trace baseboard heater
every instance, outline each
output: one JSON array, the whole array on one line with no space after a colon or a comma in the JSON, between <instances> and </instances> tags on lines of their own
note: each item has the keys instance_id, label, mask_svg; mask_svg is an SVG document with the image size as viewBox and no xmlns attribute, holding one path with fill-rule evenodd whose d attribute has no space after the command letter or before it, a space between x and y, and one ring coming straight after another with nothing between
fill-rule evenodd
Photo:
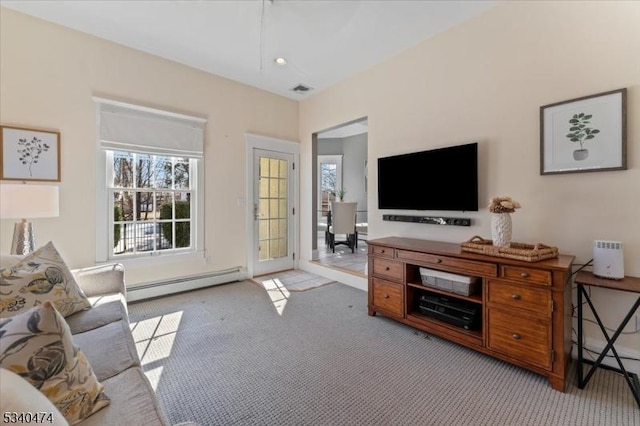
<instances>
[{"instance_id":1,"label":"baseboard heater","mask_svg":"<svg viewBox=\"0 0 640 426\"><path fill-rule=\"evenodd\" d=\"M245 269L241 267L236 267L228 269L205 274L178 278L138 285L127 288L127 301L131 302L197 289L244 280L248 277Z\"/></svg>"}]
</instances>

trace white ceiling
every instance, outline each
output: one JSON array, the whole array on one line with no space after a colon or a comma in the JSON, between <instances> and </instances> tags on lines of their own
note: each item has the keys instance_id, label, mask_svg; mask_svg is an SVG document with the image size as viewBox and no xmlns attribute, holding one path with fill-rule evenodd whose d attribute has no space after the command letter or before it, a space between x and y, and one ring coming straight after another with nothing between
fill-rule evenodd
<instances>
[{"instance_id":1,"label":"white ceiling","mask_svg":"<svg viewBox=\"0 0 640 426\"><path fill-rule=\"evenodd\" d=\"M248 0L226 1L197 0L185 1L107 1L101 0L77 1L12 1L0 0L0 5L84 32L293 99L302 99L370 67L419 42L494 6L499 1L365 0L322 1L306 0ZM299 83L315 89L304 94L291 91ZM288 60L288 65L278 66L272 60L280 55Z\"/></svg>"}]
</instances>

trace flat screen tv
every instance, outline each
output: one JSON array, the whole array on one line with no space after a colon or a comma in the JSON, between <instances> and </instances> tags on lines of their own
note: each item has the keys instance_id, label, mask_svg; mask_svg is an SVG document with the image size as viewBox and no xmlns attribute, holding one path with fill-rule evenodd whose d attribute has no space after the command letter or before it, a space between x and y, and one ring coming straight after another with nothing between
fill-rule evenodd
<instances>
[{"instance_id":1,"label":"flat screen tv","mask_svg":"<svg viewBox=\"0 0 640 426\"><path fill-rule=\"evenodd\" d=\"M478 211L478 169L477 160L478 142L448 147L387 157L378 158L378 209L456 211Z\"/></svg>"}]
</instances>

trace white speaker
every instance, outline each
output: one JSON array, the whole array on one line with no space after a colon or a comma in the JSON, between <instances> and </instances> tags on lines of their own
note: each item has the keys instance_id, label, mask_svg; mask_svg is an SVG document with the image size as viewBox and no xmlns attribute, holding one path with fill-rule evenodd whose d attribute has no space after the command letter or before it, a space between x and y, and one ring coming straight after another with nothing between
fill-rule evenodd
<instances>
[{"instance_id":1,"label":"white speaker","mask_svg":"<svg viewBox=\"0 0 640 426\"><path fill-rule=\"evenodd\" d=\"M593 247L593 274L601 278L616 279L620 279L624 278L623 243L618 241L614 241L594 240Z\"/></svg>"}]
</instances>

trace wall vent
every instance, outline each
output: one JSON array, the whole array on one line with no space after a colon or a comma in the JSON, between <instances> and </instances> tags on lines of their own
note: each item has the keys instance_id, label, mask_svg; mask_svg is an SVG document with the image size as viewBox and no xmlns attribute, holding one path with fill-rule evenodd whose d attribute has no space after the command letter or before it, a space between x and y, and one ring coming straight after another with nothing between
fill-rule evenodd
<instances>
[{"instance_id":1,"label":"wall vent","mask_svg":"<svg viewBox=\"0 0 640 426\"><path fill-rule=\"evenodd\" d=\"M303 84L299 84L294 87L289 90L291 90L297 93L306 93L314 89L310 87Z\"/></svg>"}]
</instances>

